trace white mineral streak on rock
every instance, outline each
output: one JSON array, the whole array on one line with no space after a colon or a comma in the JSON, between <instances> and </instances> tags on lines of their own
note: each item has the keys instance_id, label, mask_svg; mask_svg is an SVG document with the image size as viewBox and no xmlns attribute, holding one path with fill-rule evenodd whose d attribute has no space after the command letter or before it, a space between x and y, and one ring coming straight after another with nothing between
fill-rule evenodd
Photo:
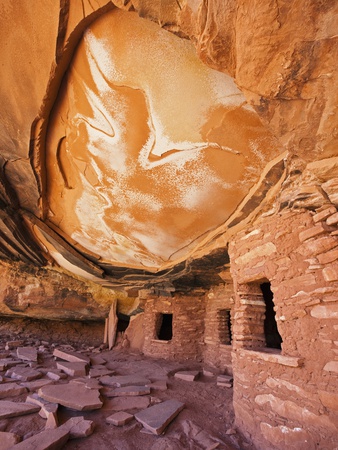
<instances>
[{"instance_id":1,"label":"white mineral streak on rock","mask_svg":"<svg viewBox=\"0 0 338 450\"><path fill-rule=\"evenodd\" d=\"M67 80L51 121L47 152L53 161L56 146L59 146L57 161L59 172L49 165L51 183L49 197L51 213L50 219L82 246L99 255L103 261L141 267L159 268L167 262L190 252L209 231L224 223L245 196L272 155L276 154L272 139L263 129L254 112L248 108L244 98L231 77L206 67L197 57L192 44L131 13L115 10L94 22L86 32L76 51L67 74ZM60 151L60 143L63 138L66 142Z\"/></svg>"}]
</instances>

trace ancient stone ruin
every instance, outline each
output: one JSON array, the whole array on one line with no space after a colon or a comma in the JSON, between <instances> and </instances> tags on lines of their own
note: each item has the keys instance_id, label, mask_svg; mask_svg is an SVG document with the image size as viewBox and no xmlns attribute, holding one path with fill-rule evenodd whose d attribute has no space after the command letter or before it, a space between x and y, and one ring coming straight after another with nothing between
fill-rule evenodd
<instances>
[{"instance_id":1,"label":"ancient stone ruin","mask_svg":"<svg viewBox=\"0 0 338 450\"><path fill-rule=\"evenodd\" d=\"M338 3L334 1L152 0L19 0L0 0L1 21L0 198L0 448L188 449L338 450L338 89Z\"/></svg>"}]
</instances>

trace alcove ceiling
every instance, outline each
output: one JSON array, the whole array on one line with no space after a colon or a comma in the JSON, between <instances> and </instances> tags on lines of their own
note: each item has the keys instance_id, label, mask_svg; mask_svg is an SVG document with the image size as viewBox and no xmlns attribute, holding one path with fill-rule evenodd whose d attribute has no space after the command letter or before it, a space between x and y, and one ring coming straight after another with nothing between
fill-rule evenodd
<instances>
[{"instance_id":1,"label":"alcove ceiling","mask_svg":"<svg viewBox=\"0 0 338 450\"><path fill-rule=\"evenodd\" d=\"M283 78L276 92L272 91L277 75L273 72L268 54L264 86L259 75L263 62L257 49L254 68L242 44L234 51L234 27L244 27L231 20L227 28L224 21L234 15L233 1L220 9L217 1L208 6L201 2L106 2L74 1L61 1L61 8L53 1L40 2L36 9L27 1L11 5L1 0L3 56L1 100L8 107L1 112L0 129L1 189L0 255L3 259L18 260L37 265L57 265L78 276L112 287L137 287L166 282L206 285L220 280L217 275L229 261L226 250L229 237L257 215L274 207L274 201L288 173L306 162L306 156L298 154L287 167L294 136L278 119L286 98L298 97L294 87L308 82L299 72ZM292 66L299 58L294 49L284 56ZM294 121L304 122L304 117L297 117L302 106L292 104ZM321 156L332 156L331 142L328 138ZM283 44L275 29L275 47ZM251 65L252 71L249 77L246 69ZM283 97L279 94L284 82ZM294 48L301 44L291 41ZM312 71L318 70L314 61ZM15 17L15 31L11 26Z\"/></svg>"}]
</instances>

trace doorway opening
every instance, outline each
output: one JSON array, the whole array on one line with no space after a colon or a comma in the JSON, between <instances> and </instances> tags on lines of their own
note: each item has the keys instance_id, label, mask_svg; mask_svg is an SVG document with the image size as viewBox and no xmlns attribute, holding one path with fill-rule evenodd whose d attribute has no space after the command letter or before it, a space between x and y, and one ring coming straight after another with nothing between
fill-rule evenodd
<instances>
[{"instance_id":1,"label":"doorway opening","mask_svg":"<svg viewBox=\"0 0 338 450\"><path fill-rule=\"evenodd\" d=\"M117 313L118 320L117 327L117 331L119 332L123 332L128 328L130 321L130 316L126 315L122 313Z\"/></svg>"},{"instance_id":2,"label":"doorway opening","mask_svg":"<svg viewBox=\"0 0 338 450\"><path fill-rule=\"evenodd\" d=\"M168 341L172 339L173 333L173 327L172 329L173 321L173 314L160 313L158 316L157 321L157 339L159 340Z\"/></svg>"}]
</instances>

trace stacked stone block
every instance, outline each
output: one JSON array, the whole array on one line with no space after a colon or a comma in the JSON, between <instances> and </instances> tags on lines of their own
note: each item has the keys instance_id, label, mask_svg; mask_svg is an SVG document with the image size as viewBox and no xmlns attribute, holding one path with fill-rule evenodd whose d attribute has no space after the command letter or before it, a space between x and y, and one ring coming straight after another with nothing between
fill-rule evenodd
<instances>
[{"instance_id":1,"label":"stacked stone block","mask_svg":"<svg viewBox=\"0 0 338 450\"><path fill-rule=\"evenodd\" d=\"M145 355L160 358L176 360L202 360L202 354L204 330L205 300L204 292L202 291L188 296L186 295L175 294L171 297L166 297L154 295L149 295L148 299L145 304L144 326L145 336L143 351ZM158 320L159 314L173 314L173 335L171 340L165 341L159 340L157 335L158 331Z\"/></svg>"},{"instance_id":2,"label":"stacked stone block","mask_svg":"<svg viewBox=\"0 0 338 450\"><path fill-rule=\"evenodd\" d=\"M229 251L235 288L235 303L233 349L234 403L237 424L254 442L260 450L335 448L338 435L338 235L338 216L335 208L331 204L316 211L301 210L297 211L286 210L275 216L259 220L255 227L241 232L230 244ZM282 350L264 349L261 339L261 330L253 325L262 322L259 300L259 284L269 280L273 294L278 328L283 340Z\"/></svg>"},{"instance_id":3,"label":"stacked stone block","mask_svg":"<svg viewBox=\"0 0 338 450\"><path fill-rule=\"evenodd\" d=\"M232 324L233 318L234 293L232 284L229 280L226 284L212 288L206 295L205 331L204 338L204 363L208 365L222 369L231 374L232 370L231 357L232 343L230 343L230 334L225 321L225 315L221 312L225 310L230 310L230 319Z\"/></svg>"}]
</instances>

